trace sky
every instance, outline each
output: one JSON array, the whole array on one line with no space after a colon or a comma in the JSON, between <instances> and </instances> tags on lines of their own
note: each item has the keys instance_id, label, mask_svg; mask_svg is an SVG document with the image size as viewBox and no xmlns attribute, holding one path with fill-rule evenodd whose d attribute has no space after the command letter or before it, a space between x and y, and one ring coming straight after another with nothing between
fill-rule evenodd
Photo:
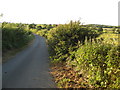
<instances>
[{"instance_id":1,"label":"sky","mask_svg":"<svg viewBox=\"0 0 120 90\"><path fill-rule=\"evenodd\" d=\"M109 25L113 25L117 26L118 24L118 4L119 0L1 0L0 5L0 15L2 12L3 16L4 17L0 18L0 22L6 21L7 22L22 23L26 23L45 24L62 24L67 23L71 20L75 21L76 20L80 20L82 24L100 24Z\"/></svg>"}]
</instances>

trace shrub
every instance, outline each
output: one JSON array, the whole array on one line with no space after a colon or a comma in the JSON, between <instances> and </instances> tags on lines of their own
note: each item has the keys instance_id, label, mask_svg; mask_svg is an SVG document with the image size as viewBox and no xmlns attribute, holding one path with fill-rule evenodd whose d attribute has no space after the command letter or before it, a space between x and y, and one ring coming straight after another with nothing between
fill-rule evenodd
<instances>
[{"instance_id":1,"label":"shrub","mask_svg":"<svg viewBox=\"0 0 120 90\"><path fill-rule=\"evenodd\" d=\"M87 39L92 38L97 36L97 34L89 28L87 27L82 27L82 24L81 26L79 21L77 22L72 22L72 20L69 24L61 25L60 25L55 28L54 28L47 32L47 38L49 46L50 54L53 61L65 61L70 54L70 52L75 51L78 47L76 46L78 42L79 41L83 43L85 39L86 36L89 38Z\"/></svg>"},{"instance_id":2,"label":"shrub","mask_svg":"<svg viewBox=\"0 0 120 90\"><path fill-rule=\"evenodd\" d=\"M97 87L101 87L116 88L120 88L120 81L119 83L120 79L120 69L119 71L120 67L120 51L119 53L120 46L114 46L109 44L97 43L93 43L87 42L79 48L76 52L75 54L75 58L71 63L71 65L73 65L79 69L77 70L83 70L81 71L87 73L87 75L89 79L89 83L94 86Z\"/></svg>"},{"instance_id":3,"label":"shrub","mask_svg":"<svg viewBox=\"0 0 120 90\"><path fill-rule=\"evenodd\" d=\"M46 37L46 34L48 30L46 29L42 29L40 30L35 34L37 34L41 36Z\"/></svg>"},{"instance_id":4,"label":"shrub","mask_svg":"<svg viewBox=\"0 0 120 90\"><path fill-rule=\"evenodd\" d=\"M23 46L33 37L30 31L26 31L22 28L16 28L18 27L14 28L10 27L4 27L6 28L2 28L2 48L3 52L5 52L14 48L18 48Z\"/></svg>"}]
</instances>

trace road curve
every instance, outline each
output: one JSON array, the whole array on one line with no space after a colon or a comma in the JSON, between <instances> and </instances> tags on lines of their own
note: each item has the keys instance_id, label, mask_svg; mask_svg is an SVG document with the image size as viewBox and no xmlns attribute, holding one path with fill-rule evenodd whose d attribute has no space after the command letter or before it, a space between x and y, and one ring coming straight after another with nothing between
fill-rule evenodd
<instances>
[{"instance_id":1,"label":"road curve","mask_svg":"<svg viewBox=\"0 0 120 90\"><path fill-rule=\"evenodd\" d=\"M20 52L14 57L9 60L4 64L2 66L2 75L3 73L2 80L2 88L53 88L55 87L55 83L52 80L52 78L50 74L49 73L49 65L48 52L46 44L44 38L37 35L35 35L35 39L33 43L29 47L24 50Z\"/></svg>"}]
</instances>

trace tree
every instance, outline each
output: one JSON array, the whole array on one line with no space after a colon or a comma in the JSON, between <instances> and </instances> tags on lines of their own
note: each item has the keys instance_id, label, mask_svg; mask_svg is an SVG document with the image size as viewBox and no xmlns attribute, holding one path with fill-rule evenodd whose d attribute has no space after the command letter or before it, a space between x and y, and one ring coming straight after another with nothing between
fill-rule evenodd
<instances>
[{"instance_id":1,"label":"tree","mask_svg":"<svg viewBox=\"0 0 120 90\"><path fill-rule=\"evenodd\" d=\"M42 25L42 29L46 29L46 26L48 25L44 24Z\"/></svg>"},{"instance_id":2,"label":"tree","mask_svg":"<svg viewBox=\"0 0 120 90\"><path fill-rule=\"evenodd\" d=\"M29 27L31 29L36 29L36 24L32 23L34 24L30 24Z\"/></svg>"},{"instance_id":3,"label":"tree","mask_svg":"<svg viewBox=\"0 0 120 90\"><path fill-rule=\"evenodd\" d=\"M3 22L2 24L2 28L6 28L5 27L7 24L7 22Z\"/></svg>"},{"instance_id":4,"label":"tree","mask_svg":"<svg viewBox=\"0 0 120 90\"><path fill-rule=\"evenodd\" d=\"M46 29L50 30L52 27L52 25L50 24L46 26Z\"/></svg>"},{"instance_id":5,"label":"tree","mask_svg":"<svg viewBox=\"0 0 120 90\"><path fill-rule=\"evenodd\" d=\"M52 27L56 27L57 25L58 24L53 24Z\"/></svg>"},{"instance_id":6,"label":"tree","mask_svg":"<svg viewBox=\"0 0 120 90\"><path fill-rule=\"evenodd\" d=\"M103 28L102 27L98 27L98 30L99 32L103 32Z\"/></svg>"},{"instance_id":7,"label":"tree","mask_svg":"<svg viewBox=\"0 0 120 90\"><path fill-rule=\"evenodd\" d=\"M42 28L42 26L37 26L37 30L41 30Z\"/></svg>"},{"instance_id":8,"label":"tree","mask_svg":"<svg viewBox=\"0 0 120 90\"><path fill-rule=\"evenodd\" d=\"M113 32L114 34L116 32L116 28L114 26L112 30Z\"/></svg>"}]
</instances>

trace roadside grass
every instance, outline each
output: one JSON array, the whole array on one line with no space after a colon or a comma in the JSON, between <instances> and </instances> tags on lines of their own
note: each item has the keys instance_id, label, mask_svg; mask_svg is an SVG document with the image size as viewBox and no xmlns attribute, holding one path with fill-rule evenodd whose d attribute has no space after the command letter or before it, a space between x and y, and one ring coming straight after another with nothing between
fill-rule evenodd
<instances>
[{"instance_id":1,"label":"roadside grass","mask_svg":"<svg viewBox=\"0 0 120 90\"><path fill-rule=\"evenodd\" d=\"M35 36L32 36L30 41L27 43L25 44L27 45L25 45L20 48L10 50L4 53L2 53L2 63L4 63L8 61L9 59L13 57L18 53L26 48L31 45L35 38L33 37Z\"/></svg>"}]
</instances>

